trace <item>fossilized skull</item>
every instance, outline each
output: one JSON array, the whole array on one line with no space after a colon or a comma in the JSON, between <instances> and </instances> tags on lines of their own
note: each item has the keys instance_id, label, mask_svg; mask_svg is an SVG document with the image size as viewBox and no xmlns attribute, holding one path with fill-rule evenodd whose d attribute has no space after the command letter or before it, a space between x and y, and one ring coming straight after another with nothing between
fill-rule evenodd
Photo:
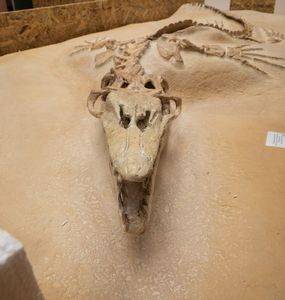
<instances>
[{"instance_id":1,"label":"fossilized skull","mask_svg":"<svg viewBox=\"0 0 285 300\"><path fill-rule=\"evenodd\" d=\"M142 91L136 91L129 89L120 89L116 90L109 90L97 92L91 91L88 101L88 108L91 114L101 118L106 136L110 157L111 165L111 169L115 179L120 212L125 230L131 233L140 234L144 232L150 215L153 188L156 170L163 145L166 129L169 121L179 115L181 108L181 101L179 98L153 94ZM94 104L100 99L101 105Z\"/></svg>"}]
</instances>

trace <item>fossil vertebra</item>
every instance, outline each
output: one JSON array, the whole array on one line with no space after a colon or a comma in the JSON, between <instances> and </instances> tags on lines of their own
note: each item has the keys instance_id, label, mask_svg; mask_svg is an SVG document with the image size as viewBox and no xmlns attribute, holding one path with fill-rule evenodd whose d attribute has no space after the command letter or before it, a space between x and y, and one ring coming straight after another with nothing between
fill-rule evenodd
<instances>
[{"instance_id":1,"label":"fossil vertebra","mask_svg":"<svg viewBox=\"0 0 285 300\"><path fill-rule=\"evenodd\" d=\"M190 19L167 25L152 35L139 39L122 42L107 38L99 39L93 43L87 42L86 45L78 46L73 53L77 53L85 50L93 50L105 47L106 51L95 56L95 63L97 67L113 57L114 67L101 79L101 91L91 91L88 101L88 110L96 117L101 118L105 132L110 155L111 167L114 176L121 216L126 231L131 233L140 234L144 232L150 215L153 187L160 154L163 147L167 126L170 120L178 116L181 110L181 99L167 94L168 86L167 81L157 74L147 74L140 63L141 57L152 41L157 40L157 49L161 56L167 60L174 58L177 63L184 63L181 54L182 50L194 51L206 55L235 60L263 74L268 74L252 62L258 62L277 67L284 68L284 66L271 61L279 61L284 59L270 56L256 52L264 49L252 45L252 43L278 42L282 40L284 36L269 30L259 29L240 19L210 7L204 6L196 8L210 11L228 22L234 22L242 30L232 30L223 22L212 19L205 22L199 22ZM235 47L229 46L224 48L218 45L196 45L188 40L170 36L170 34L194 26L211 27L224 32L234 38L246 40L246 43ZM96 104L101 103L100 107Z\"/></svg>"}]
</instances>

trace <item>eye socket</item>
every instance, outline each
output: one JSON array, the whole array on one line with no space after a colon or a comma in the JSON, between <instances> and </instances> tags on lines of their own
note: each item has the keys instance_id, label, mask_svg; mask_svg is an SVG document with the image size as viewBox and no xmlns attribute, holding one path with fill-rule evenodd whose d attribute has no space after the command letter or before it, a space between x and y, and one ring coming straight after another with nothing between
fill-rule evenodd
<instances>
[{"instance_id":1,"label":"eye socket","mask_svg":"<svg viewBox=\"0 0 285 300\"><path fill-rule=\"evenodd\" d=\"M129 86L129 82L127 81L125 79L121 85L121 88L127 88Z\"/></svg>"},{"instance_id":2,"label":"eye socket","mask_svg":"<svg viewBox=\"0 0 285 300\"><path fill-rule=\"evenodd\" d=\"M137 127L143 132L149 124L150 112L151 111L146 111L145 117L144 115L141 119L140 118L137 122Z\"/></svg>"},{"instance_id":3,"label":"eye socket","mask_svg":"<svg viewBox=\"0 0 285 300\"><path fill-rule=\"evenodd\" d=\"M155 87L150 79L149 81L147 81L144 85L145 88L150 89L155 89Z\"/></svg>"},{"instance_id":4,"label":"eye socket","mask_svg":"<svg viewBox=\"0 0 285 300\"><path fill-rule=\"evenodd\" d=\"M113 84L115 80L115 76L113 72L112 71L108 73L102 78L101 83L101 89L105 89L107 87L112 85Z\"/></svg>"},{"instance_id":5,"label":"eye socket","mask_svg":"<svg viewBox=\"0 0 285 300\"><path fill-rule=\"evenodd\" d=\"M170 103L168 102L164 103L162 105L162 114L165 115L169 114L170 112Z\"/></svg>"},{"instance_id":6,"label":"eye socket","mask_svg":"<svg viewBox=\"0 0 285 300\"><path fill-rule=\"evenodd\" d=\"M130 123L131 119L129 116L125 115L124 114L123 109L123 105L120 105L120 122L121 126L125 128L126 129L128 128Z\"/></svg>"}]
</instances>

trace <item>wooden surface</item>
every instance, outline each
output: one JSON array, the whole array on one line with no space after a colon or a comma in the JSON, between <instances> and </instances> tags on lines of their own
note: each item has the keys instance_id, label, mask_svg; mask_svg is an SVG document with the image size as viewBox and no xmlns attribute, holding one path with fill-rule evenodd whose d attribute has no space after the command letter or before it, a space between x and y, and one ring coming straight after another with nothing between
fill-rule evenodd
<instances>
[{"instance_id":1,"label":"wooden surface","mask_svg":"<svg viewBox=\"0 0 285 300\"><path fill-rule=\"evenodd\" d=\"M69 4L73 3L86 2L86 0L33 0L33 4L34 8L50 6L61 5Z\"/></svg>"},{"instance_id":2,"label":"wooden surface","mask_svg":"<svg viewBox=\"0 0 285 300\"><path fill-rule=\"evenodd\" d=\"M270 13L273 13L275 4L275 0L231 0L231 4L230 9L233 10L253 10Z\"/></svg>"},{"instance_id":3,"label":"wooden surface","mask_svg":"<svg viewBox=\"0 0 285 300\"><path fill-rule=\"evenodd\" d=\"M206 0L205 3L217 7L217 8L226 9L231 6L233 8L231 9L240 10L245 9L254 10L273 13L272 12L274 11L274 7L278 1L274 0ZM84 0L33 0L34 7L42 7L60 5L68 4L73 3L84 2ZM279 0L279 2L283 2L283 0Z\"/></svg>"},{"instance_id":4,"label":"wooden surface","mask_svg":"<svg viewBox=\"0 0 285 300\"><path fill-rule=\"evenodd\" d=\"M182 4L196 2L203 3L203 0L196 1L190 0L147 0L143 1L135 0L131 1L125 0L120 1L112 0L94 1L42 8L37 9L12 12L8 12L0 14L0 55L56 43L72 38L87 34L110 29L128 24L162 19L168 17L178 9Z\"/></svg>"}]
</instances>

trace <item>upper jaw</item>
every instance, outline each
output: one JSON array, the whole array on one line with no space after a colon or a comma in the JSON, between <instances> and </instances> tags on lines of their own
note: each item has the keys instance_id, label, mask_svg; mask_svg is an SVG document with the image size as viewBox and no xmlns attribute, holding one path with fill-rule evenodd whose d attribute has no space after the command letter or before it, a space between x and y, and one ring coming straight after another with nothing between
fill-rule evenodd
<instances>
[{"instance_id":1,"label":"upper jaw","mask_svg":"<svg viewBox=\"0 0 285 300\"><path fill-rule=\"evenodd\" d=\"M147 156L143 151L138 151L133 153L127 152L113 160L113 165L116 173L119 174L121 179L126 181L133 182L144 182L146 178L148 178L153 173L154 163L152 157Z\"/></svg>"}]
</instances>

